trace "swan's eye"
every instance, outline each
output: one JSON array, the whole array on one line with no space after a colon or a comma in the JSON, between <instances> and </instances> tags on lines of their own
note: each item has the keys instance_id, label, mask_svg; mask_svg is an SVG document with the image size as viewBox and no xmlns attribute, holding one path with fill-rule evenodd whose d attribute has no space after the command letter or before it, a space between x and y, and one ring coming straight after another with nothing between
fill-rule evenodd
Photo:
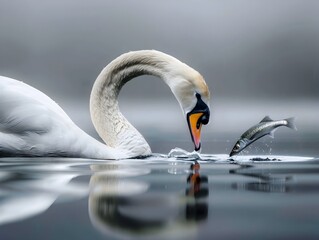
<instances>
[{"instance_id":1,"label":"swan's eye","mask_svg":"<svg viewBox=\"0 0 319 240\"><path fill-rule=\"evenodd\" d=\"M207 114L204 114L201 118L202 125L203 124L205 125L208 124L209 120L209 114L205 113Z\"/></svg>"},{"instance_id":2,"label":"swan's eye","mask_svg":"<svg viewBox=\"0 0 319 240\"><path fill-rule=\"evenodd\" d=\"M200 118L199 124L204 124L204 125L208 124L210 116L210 111L208 107L203 101L200 94L196 92L195 95L197 99L197 102L194 108L191 112L196 113L203 113L203 114Z\"/></svg>"}]
</instances>

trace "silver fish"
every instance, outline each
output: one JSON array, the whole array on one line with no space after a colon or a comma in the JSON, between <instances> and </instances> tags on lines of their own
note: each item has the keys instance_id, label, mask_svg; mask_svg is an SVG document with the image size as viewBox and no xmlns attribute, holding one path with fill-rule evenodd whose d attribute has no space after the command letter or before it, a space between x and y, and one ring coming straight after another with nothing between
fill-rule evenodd
<instances>
[{"instance_id":1,"label":"silver fish","mask_svg":"<svg viewBox=\"0 0 319 240\"><path fill-rule=\"evenodd\" d=\"M239 153L240 152L252 143L262 137L266 135L270 135L273 139L274 135L274 132L277 128L281 126L285 126L292 129L297 130L294 122L294 118L290 118L281 120L273 120L268 116L267 116L261 120L261 122L248 129L247 131L243 133L238 141L237 141L230 154L230 156L232 156Z\"/></svg>"}]
</instances>

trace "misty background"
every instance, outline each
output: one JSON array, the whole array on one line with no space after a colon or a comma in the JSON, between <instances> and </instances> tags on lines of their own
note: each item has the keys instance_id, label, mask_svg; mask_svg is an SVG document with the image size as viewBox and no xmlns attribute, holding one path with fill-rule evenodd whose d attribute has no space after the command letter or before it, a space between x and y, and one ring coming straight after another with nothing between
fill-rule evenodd
<instances>
[{"instance_id":1,"label":"misty background","mask_svg":"<svg viewBox=\"0 0 319 240\"><path fill-rule=\"evenodd\" d=\"M122 53L133 50L146 49L155 49L170 54L191 66L202 74L206 80L212 94L211 105L212 116L210 124L203 128L203 152L228 152L239 135L267 115L275 119L285 118L295 116L298 132L294 133L285 129L275 134L276 138L282 137L298 143L299 149L310 145L317 149L319 127L319 0L267 0L262 1L236 0L209 0L201 1L189 0L185 1L175 0L152 1L146 0L116 1L96 0L92 1L64 0L47 1L35 0L24 1L12 0L0 0L0 75L21 80L45 93L57 102L82 129L97 137L89 118L89 97L92 85L103 67ZM148 76L144 76L133 80L124 87L120 95L120 106L126 116L142 133L150 143L155 152L166 151L182 143L191 150L192 146L185 118L169 89L161 80ZM155 144L160 141L168 143L163 148Z\"/></svg>"}]
</instances>

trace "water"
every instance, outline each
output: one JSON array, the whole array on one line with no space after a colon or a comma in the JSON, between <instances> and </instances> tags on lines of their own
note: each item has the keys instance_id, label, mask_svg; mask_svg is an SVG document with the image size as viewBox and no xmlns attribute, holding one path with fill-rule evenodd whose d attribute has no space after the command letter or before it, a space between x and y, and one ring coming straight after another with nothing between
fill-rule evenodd
<instances>
[{"instance_id":1,"label":"water","mask_svg":"<svg viewBox=\"0 0 319 240\"><path fill-rule=\"evenodd\" d=\"M269 156L248 156L242 155L233 160L229 160L226 155L218 155L204 155L202 160L198 161L193 158L173 157L169 158L162 155L156 155L150 158L115 161L101 161L85 159L39 158L28 159L22 158L0 158L0 239L147 239L319 239L319 158L273 155Z\"/></svg>"}]
</instances>

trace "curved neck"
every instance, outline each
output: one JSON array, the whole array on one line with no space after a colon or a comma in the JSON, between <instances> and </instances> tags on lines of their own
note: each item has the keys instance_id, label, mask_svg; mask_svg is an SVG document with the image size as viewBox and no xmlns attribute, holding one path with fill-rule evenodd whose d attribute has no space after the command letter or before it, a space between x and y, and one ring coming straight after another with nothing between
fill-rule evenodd
<instances>
[{"instance_id":1,"label":"curved neck","mask_svg":"<svg viewBox=\"0 0 319 240\"><path fill-rule=\"evenodd\" d=\"M120 91L123 85L130 80L141 75L151 75L158 76L166 82L169 77L170 70L169 63L182 63L170 56L160 52L152 50L142 50L144 51L130 52L122 55L114 60L103 69L95 82L91 93L90 104L90 108L92 121L99 135L108 146L118 149L124 152L128 157L132 157L142 155L146 155L151 153L150 147L142 136L126 119L120 112L117 99Z\"/></svg>"}]
</instances>

